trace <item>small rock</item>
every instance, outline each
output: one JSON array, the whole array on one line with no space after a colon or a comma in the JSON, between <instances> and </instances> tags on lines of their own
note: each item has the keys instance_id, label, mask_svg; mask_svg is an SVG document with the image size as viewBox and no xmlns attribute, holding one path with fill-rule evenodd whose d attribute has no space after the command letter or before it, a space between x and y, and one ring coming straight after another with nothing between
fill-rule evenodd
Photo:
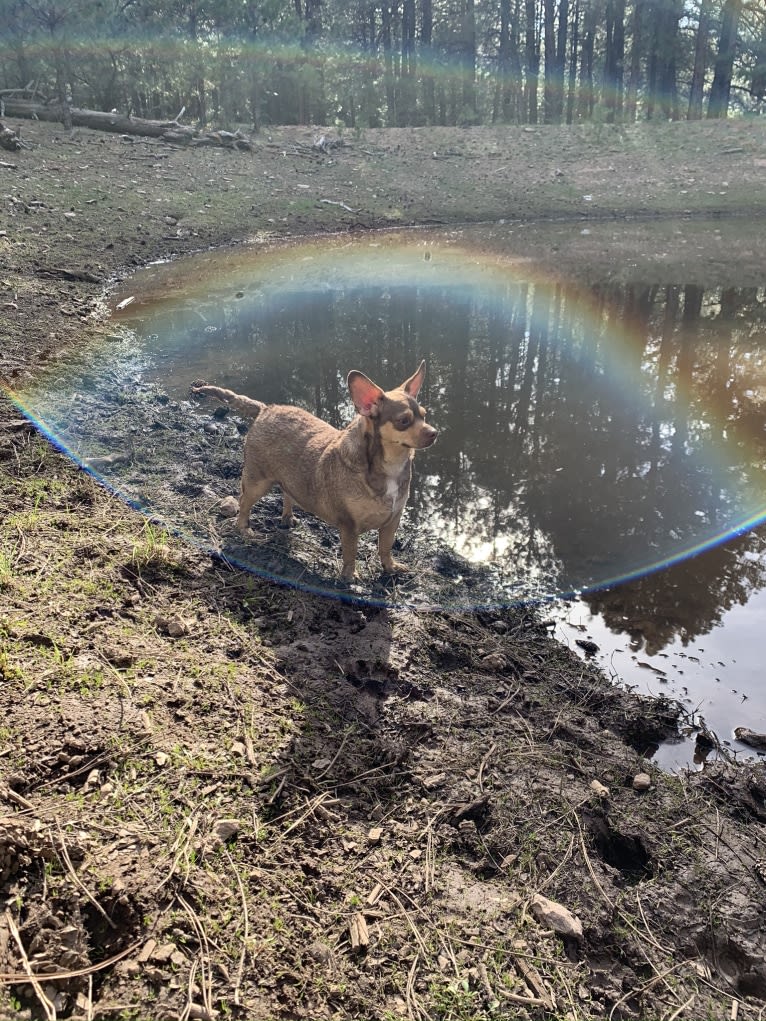
<instances>
[{"instance_id":1,"label":"small rock","mask_svg":"<svg viewBox=\"0 0 766 1021\"><path fill-rule=\"evenodd\" d=\"M311 944L307 949L307 954L314 960L321 964L329 964L332 960L332 950L326 945L318 941Z\"/></svg>"},{"instance_id":2,"label":"small rock","mask_svg":"<svg viewBox=\"0 0 766 1021\"><path fill-rule=\"evenodd\" d=\"M118 668L128 668L136 663L137 657L132 653L120 648L109 646L105 646L102 651L104 657L109 663Z\"/></svg>"},{"instance_id":3,"label":"small rock","mask_svg":"<svg viewBox=\"0 0 766 1021\"><path fill-rule=\"evenodd\" d=\"M167 618L159 614L155 619L155 626L161 631L163 631L172 637L180 637L189 633L189 628L186 622L179 617Z\"/></svg>"},{"instance_id":4,"label":"small rock","mask_svg":"<svg viewBox=\"0 0 766 1021\"><path fill-rule=\"evenodd\" d=\"M152 961L160 963L165 963L171 960L172 956L176 953L178 949L174 943L170 942L156 947L150 956Z\"/></svg>"},{"instance_id":5,"label":"small rock","mask_svg":"<svg viewBox=\"0 0 766 1021\"><path fill-rule=\"evenodd\" d=\"M578 647L582 648L586 655L592 656L599 651L599 646L594 641L587 639L576 639L575 643Z\"/></svg>"},{"instance_id":6,"label":"small rock","mask_svg":"<svg viewBox=\"0 0 766 1021\"><path fill-rule=\"evenodd\" d=\"M176 617L168 620L166 629L168 634L172 637L181 637L189 633L189 627L187 623L179 617Z\"/></svg>"},{"instance_id":7,"label":"small rock","mask_svg":"<svg viewBox=\"0 0 766 1021\"><path fill-rule=\"evenodd\" d=\"M229 518L237 516L239 509L239 504L236 498L232 496L228 496L222 500L219 505L219 512L222 517Z\"/></svg>"},{"instance_id":8,"label":"small rock","mask_svg":"<svg viewBox=\"0 0 766 1021\"><path fill-rule=\"evenodd\" d=\"M127 977L134 977L141 973L141 969L140 964L134 960L125 960L117 963L115 970L119 973Z\"/></svg>"},{"instance_id":9,"label":"small rock","mask_svg":"<svg viewBox=\"0 0 766 1021\"><path fill-rule=\"evenodd\" d=\"M598 797L606 799L610 794L609 788L596 779L593 779L590 784L590 788Z\"/></svg>"},{"instance_id":10,"label":"small rock","mask_svg":"<svg viewBox=\"0 0 766 1021\"><path fill-rule=\"evenodd\" d=\"M581 938L583 934L582 924L578 918L564 906L537 893L532 899L530 906L531 912L540 923L562 936Z\"/></svg>"},{"instance_id":11,"label":"small rock","mask_svg":"<svg viewBox=\"0 0 766 1021\"><path fill-rule=\"evenodd\" d=\"M146 963L152 955L157 945L157 941L150 938L145 944L137 956L137 963Z\"/></svg>"},{"instance_id":12,"label":"small rock","mask_svg":"<svg viewBox=\"0 0 766 1021\"><path fill-rule=\"evenodd\" d=\"M217 821L213 828L214 836L222 842L225 842L237 834L241 828L239 820L231 818L224 818Z\"/></svg>"},{"instance_id":13,"label":"small rock","mask_svg":"<svg viewBox=\"0 0 766 1021\"><path fill-rule=\"evenodd\" d=\"M239 741L234 741L231 745L230 750L233 754L241 756L243 758L245 758L247 754L247 749L245 744Z\"/></svg>"},{"instance_id":14,"label":"small rock","mask_svg":"<svg viewBox=\"0 0 766 1021\"><path fill-rule=\"evenodd\" d=\"M507 666L507 661L504 656L498 653L491 653L483 657L482 661L482 665L490 669L497 670L504 670Z\"/></svg>"},{"instance_id":15,"label":"small rock","mask_svg":"<svg viewBox=\"0 0 766 1021\"><path fill-rule=\"evenodd\" d=\"M185 1010L185 1016L191 1021L214 1021L218 1016L219 1011L213 1010L212 1012L202 1005L194 1003L190 1003Z\"/></svg>"},{"instance_id":16,"label":"small rock","mask_svg":"<svg viewBox=\"0 0 766 1021\"><path fill-rule=\"evenodd\" d=\"M644 792L650 789L652 783L650 775L644 772L642 772L635 775L632 782L633 789L640 792Z\"/></svg>"},{"instance_id":17,"label":"small rock","mask_svg":"<svg viewBox=\"0 0 766 1021\"><path fill-rule=\"evenodd\" d=\"M160 767L164 767L169 761L169 756L167 753L160 751L155 756L155 763Z\"/></svg>"},{"instance_id":18,"label":"small rock","mask_svg":"<svg viewBox=\"0 0 766 1021\"><path fill-rule=\"evenodd\" d=\"M766 734L758 733L746 727L737 727L734 731L734 735L737 740L759 751L766 751Z\"/></svg>"},{"instance_id":19,"label":"small rock","mask_svg":"<svg viewBox=\"0 0 766 1021\"><path fill-rule=\"evenodd\" d=\"M371 845L374 846L380 843L383 835L383 829L380 827L372 827L368 833L368 840Z\"/></svg>"}]
</instances>

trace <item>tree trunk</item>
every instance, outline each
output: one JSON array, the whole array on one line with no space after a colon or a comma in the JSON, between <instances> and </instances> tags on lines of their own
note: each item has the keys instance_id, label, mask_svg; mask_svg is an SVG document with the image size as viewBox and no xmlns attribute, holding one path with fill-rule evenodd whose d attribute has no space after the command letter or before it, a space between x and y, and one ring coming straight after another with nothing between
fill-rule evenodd
<instances>
[{"instance_id":1,"label":"tree trunk","mask_svg":"<svg viewBox=\"0 0 766 1021\"><path fill-rule=\"evenodd\" d=\"M463 0L464 5L461 30L462 96L463 109L460 118L461 122L475 123L477 119L476 86L476 39L475 0Z\"/></svg>"},{"instance_id":2,"label":"tree trunk","mask_svg":"<svg viewBox=\"0 0 766 1021\"><path fill-rule=\"evenodd\" d=\"M578 107L578 117L582 120L590 119L593 113L594 101L593 67L596 24L596 12L593 0L589 0L585 8L584 26L580 65L580 91Z\"/></svg>"},{"instance_id":3,"label":"tree trunk","mask_svg":"<svg viewBox=\"0 0 766 1021\"><path fill-rule=\"evenodd\" d=\"M525 48L526 64L526 80L525 87L526 111L528 122L532 124L538 124L538 83L540 58L539 41L536 30L536 9L535 0L525 0L526 32Z\"/></svg>"},{"instance_id":4,"label":"tree trunk","mask_svg":"<svg viewBox=\"0 0 766 1021\"><path fill-rule=\"evenodd\" d=\"M549 124L556 122L556 53L555 30L555 0L544 0L544 123Z\"/></svg>"},{"instance_id":5,"label":"tree trunk","mask_svg":"<svg viewBox=\"0 0 766 1021\"><path fill-rule=\"evenodd\" d=\"M423 83L423 109L426 124L434 124L436 120L435 83L432 62L432 35L433 23L432 0L421 0L421 28L420 32L421 48L421 72Z\"/></svg>"},{"instance_id":6,"label":"tree trunk","mask_svg":"<svg viewBox=\"0 0 766 1021\"><path fill-rule=\"evenodd\" d=\"M710 6L711 0L700 0L700 9L698 27L696 35L694 64L690 92L687 119L692 120L702 119L704 81L707 64L707 53L710 25Z\"/></svg>"},{"instance_id":7,"label":"tree trunk","mask_svg":"<svg viewBox=\"0 0 766 1021\"><path fill-rule=\"evenodd\" d=\"M381 6L382 18L381 36L384 55L384 76L387 112L387 122L390 127L397 124L396 95L393 67L391 22L392 12L389 0L384 0Z\"/></svg>"},{"instance_id":8,"label":"tree trunk","mask_svg":"<svg viewBox=\"0 0 766 1021\"><path fill-rule=\"evenodd\" d=\"M577 80L577 68L579 41L579 0L575 0L573 15L567 94L566 113L566 124L572 124L574 119L575 96Z\"/></svg>"},{"instance_id":9,"label":"tree trunk","mask_svg":"<svg viewBox=\"0 0 766 1021\"><path fill-rule=\"evenodd\" d=\"M722 22L713 81L710 92L708 108L708 118L726 118L728 111L733 65L737 43L738 24L742 8L742 0L726 0L722 13Z\"/></svg>"},{"instance_id":10,"label":"tree trunk","mask_svg":"<svg viewBox=\"0 0 766 1021\"><path fill-rule=\"evenodd\" d=\"M676 55L678 28L681 12L677 0L656 0L651 9L652 25L647 96L647 119L653 119L658 108L664 118L669 119L677 115Z\"/></svg>"},{"instance_id":11,"label":"tree trunk","mask_svg":"<svg viewBox=\"0 0 766 1021\"><path fill-rule=\"evenodd\" d=\"M641 61L644 49L646 0L635 0L633 14L633 26L630 56L630 67L625 108L625 121L630 122L635 121L637 110L637 97L641 82Z\"/></svg>"},{"instance_id":12,"label":"tree trunk","mask_svg":"<svg viewBox=\"0 0 766 1021\"><path fill-rule=\"evenodd\" d=\"M511 60L511 0L500 0L500 32L498 58L498 82L497 86L499 99L493 112L493 120L500 120L504 123L509 123L511 119L511 95L512 83Z\"/></svg>"},{"instance_id":13,"label":"tree trunk","mask_svg":"<svg viewBox=\"0 0 766 1021\"><path fill-rule=\"evenodd\" d=\"M398 119L400 126L414 123L416 118L416 100L415 93L416 71L415 36L416 21L415 14L415 0L404 0L402 14L401 51L401 99Z\"/></svg>"},{"instance_id":14,"label":"tree trunk","mask_svg":"<svg viewBox=\"0 0 766 1021\"><path fill-rule=\"evenodd\" d=\"M606 11L606 46L604 79L605 77L605 103L608 123L613 123L622 119L623 108L624 62L624 34L625 0L607 0Z\"/></svg>"}]
</instances>

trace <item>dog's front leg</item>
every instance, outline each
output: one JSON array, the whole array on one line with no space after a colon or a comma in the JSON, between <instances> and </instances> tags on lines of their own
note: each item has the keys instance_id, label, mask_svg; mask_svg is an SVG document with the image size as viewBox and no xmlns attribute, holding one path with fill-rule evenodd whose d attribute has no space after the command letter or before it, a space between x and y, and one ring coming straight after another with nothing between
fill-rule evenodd
<instances>
[{"instance_id":1,"label":"dog's front leg","mask_svg":"<svg viewBox=\"0 0 766 1021\"><path fill-rule=\"evenodd\" d=\"M357 554L358 542L358 533L353 525L345 524L340 524L339 529L342 549L343 565L341 576L345 581L352 581L355 575L355 566Z\"/></svg>"},{"instance_id":2,"label":"dog's front leg","mask_svg":"<svg viewBox=\"0 0 766 1021\"><path fill-rule=\"evenodd\" d=\"M384 571L390 574L399 573L406 573L410 570L405 566L393 560L392 553L392 548L395 536L400 522L401 511L385 525L379 529L379 555Z\"/></svg>"}]
</instances>

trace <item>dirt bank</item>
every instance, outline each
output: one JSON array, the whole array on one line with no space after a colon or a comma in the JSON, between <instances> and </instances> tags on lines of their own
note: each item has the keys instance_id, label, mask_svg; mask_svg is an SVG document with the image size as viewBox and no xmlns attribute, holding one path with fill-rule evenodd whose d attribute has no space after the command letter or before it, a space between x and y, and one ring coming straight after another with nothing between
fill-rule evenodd
<instances>
[{"instance_id":1,"label":"dirt bank","mask_svg":"<svg viewBox=\"0 0 766 1021\"><path fill-rule=\"evenodd\" d=\"M643 754L677 727L677 708L623 692L551 640L544 620L532 613L417 614L351 606L277 588L185 546L130 511L54 451L6 399L0 408L0 700L0 866L6 913L0 923L0 1017L270 1018L721 1017L758 1018L766 1005L765 845L766 777L762 764L712 765L690 776L662 775ZM281 131L256 140L254 153L182 149L82 131L70 136L47 124L20 125L30 146L0 162L0 374L10 387L102 326L100 299L110 281L149 261L257 236L485 219L519 221L520 253L565 276L623 273L643 257L641 215L737 216L757 274L766 185L766 124L739 122L637 128L370 131L326 152L312 148L312 131ZM692 220L664 259L706 278L727 261ZM614 222L611 240L571 247L551 234L564 218ZM548 915L544 897L571 912ZM19 978L30 970L41 978L36 988Z\"/></svg>"}]
</instances>

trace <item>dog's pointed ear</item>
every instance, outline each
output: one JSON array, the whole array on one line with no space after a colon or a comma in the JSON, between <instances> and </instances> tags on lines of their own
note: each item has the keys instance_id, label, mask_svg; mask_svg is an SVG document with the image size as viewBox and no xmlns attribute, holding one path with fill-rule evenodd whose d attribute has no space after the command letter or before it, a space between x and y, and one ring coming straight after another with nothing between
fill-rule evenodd
<instances>
[{"instance_id":1,"label":"dog's pointed ear","mask_svg":"<svg viewBox=\"0 0 766 1021\"><path fill-rule=\"evenodd\" d=\"M377 411L378 402L386 395L384 391L365 375L357 370L353 370L348 374L347 383L355 408L360 415L367 417L374 417Z\"/></svg>"},{"instance_id":2,"label":"dog's pointed ear","mask_svg":"<svg viewBox=\"0 0 766 1021\"><path fill-rule=\"evenodd\" d=\"M414 374L402 384L401 388L410 396L415 398L420 390L424 380L426 372L426 363L424 359Z\"/></svg>"}]
</instances>

